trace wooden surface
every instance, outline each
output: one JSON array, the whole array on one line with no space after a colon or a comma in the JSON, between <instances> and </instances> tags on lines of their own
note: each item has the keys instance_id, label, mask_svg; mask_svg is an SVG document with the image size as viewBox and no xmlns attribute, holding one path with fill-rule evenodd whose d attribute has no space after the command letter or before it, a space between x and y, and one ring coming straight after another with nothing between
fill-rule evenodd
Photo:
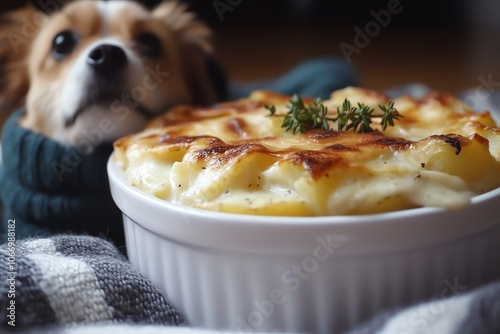
<instances>
[{"instance_id":1,"label":"wooden surface","mask_svg":"<svg viewBox=\"0 0 500 334\"><path fill-rule=\"evenodd\" d=\"M368 46L362 49L360 53L352 55L352 65L357 69L363 86L381 90L414 82L423 83L436 90L455 93L480 84L478 77L492 75L495 82L500 82L500 51L496 50L491 40L499 40L496 35L489 38L480 38L467 30L459 31L442 29L432 30L393 30L381 31L379 36L373 38ZM354 44L355 32L350 28L340 28L305 25L297 26L290 25L276 26L260 26L256 24L252 27L233 25L215 31L217 55L233 80L245 82L276 77L280 75L301 61L317 56L329 56L343 57L340 47L341 42Z\"/></svg>"},{"instance_id":2,"label":"wooden surface","mask_svg":"<svg viewBox=\"0 0 500 334\"><path fill-rule=\"evenodd\" d=\"M436 90L455 92L481 84L477 77L485 78L492 74L495 83L500 81L500 35L485 36L477 33L469 26L462 24L445 24L440 27L434 24L424 28L410 25L406 26L400 20L382 29L378 35L371 38L368 45L360 49L360 54L352 54L352 65L357 69L363 86L375 89L385 89L404 84L417 82L425 84ZM362 27L367 22L334 24L320 25L313 25L310 20L300 19L281 19L279 23L272 24L268 14L264 24L256 14L253 22L245 13L255 7L247 5L227 14L229 19L214 24L217 55L233 80L246 82L250 81L277 77L301 61L318 56L333 56L344 58L339 45L343 42L353 45L356 33L353 29L356 25ZM240 21L237 15L242 15L244 19Z\"/></svg>"},{"instance_id":3,"label":"wooden surface","mask_svg":"<svg viewBox=\"0 0 500 334\"><path fill-rule=\"evenodd\" d=\"M358 70L363 86L376 89L384 89L413 82L423 83L434 89L454 92L478 85L478 76L497 73L499 61L495 63L495 59L500 59L491 54L491 49L468 30L437 29L433 30L396 30L381 31L378 36L372 38L368 46L362 48L360 54L352 54L352 64ZM355 32L351 29L344 28L304 26L297 27L281 26L259 28L256 24L254 28L236 26L231 29L224 29L217 32L217 48L219 57L227 68L232 78L243 81L249 81L279 75L295 64L310 57L326 55L343 57L339 44L344 42L354 45Z\"/></svg>"},{"instance_id":4,"label":"wooden surface","mask_svg":"<svg viewBox=\"0 0 500 334\"><path fill-rule=\"evenodd\" d=\"M376 89L383 89L411 82L420 82L439 90L457 91L478 84L478 76L486 76L491 73L499 73L500 51L491 51L493 45L500 49L499 36L493 36L485 41L472 32L471 21L488 21L484 18L474 19L477 8L482 8L481 4L488 4L488 0L479 0L472 5L464 0L444 0L437 3L431 0L423 0L416 2L402 2L402 12L392 16L389 25L380 29L380 33L371 39L369 45L361 49L361 53L352 55L353 64L358 71L364 86ZM300 1L283 0L271 2L265 1L245 1L231 10L224 12L224 20L220 20L211 2L202 4L195 0L183 0L192 3L192 8L216 30L217 53L233 79L248 81L276 77L299 62L312 57L328 55L343 57L339 45L343 42L354 45L354 27L358 26L364 30L364 25L374 19L372 12L386 10L389 2L382 0L365 2L314 0L306 3L315 3L315 11L293 9L292 3ZM25 2L41 3L35 0L20 0L16 2L1 1L0 11L20 5ZM156 3L161 0L139 0L145 3ZM316 22L327 23L321 26L312 24ZM491 20L497 22L496 13ZM486 6L486 13L493 12ZM56 0L60 3L68 0Z\"/></svg>"}]
</instances>

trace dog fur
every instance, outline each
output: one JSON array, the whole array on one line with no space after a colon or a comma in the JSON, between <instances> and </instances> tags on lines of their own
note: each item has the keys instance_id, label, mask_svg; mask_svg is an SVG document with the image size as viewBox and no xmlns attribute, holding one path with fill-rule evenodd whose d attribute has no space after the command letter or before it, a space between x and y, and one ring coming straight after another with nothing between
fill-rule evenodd
<instances>
[{"instance_id":1,"label":"dog fur","mask_svg":"<svg viewBox=\"0 0 500 334\"><path fill-rule=\"evenodd\" d=\"M220 99L219 92L213 85L209 65L213 51L212 32L178 1L164 1L156 9L148 10L137 3L129 1L94 1L83 0L72 2L53 14L46 15L29 6L3 16L0 20L0 72L0 108L4 111L26 106L26 115L21 122L22 126L67 145L77 146L97 130L101 132L98 144L111 142L125 135L141 130L149 119L177 104L190 104L209 105ZM90 54L103 45L121 49L126 57L126 67L116 71L110 70L108 75L96 75L89 64ZM73 40L73 45L66 41L70 50L67 54L54 53L54 45L66 40ZM148 54L148 46L140 43L154 44L156 49L159 44L160 53Z\"/></svg>"}]
</instances>

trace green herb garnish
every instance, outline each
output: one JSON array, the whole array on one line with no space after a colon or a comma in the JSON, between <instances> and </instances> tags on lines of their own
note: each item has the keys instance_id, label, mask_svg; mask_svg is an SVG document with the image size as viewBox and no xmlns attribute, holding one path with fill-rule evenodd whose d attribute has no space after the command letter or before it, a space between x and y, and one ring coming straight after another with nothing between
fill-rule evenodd
<instances>
[{"instance_id":1,"label":"green herb garnish","mask_svg":"<svg viewBox=\"0 0 500 334\"><path fill-rule=\"evenodd\" d=\"M394 102L390 101L387 106L379 105L380 113L374 113L376 110L362 103L354 107L349 100L345 99L341 107L337 108L337 117L328 117L328 108L322 104L323 100L317 97L312 104L306 106L301 97L297 95L293 95L288 106L288 112L284 115L276 115L276 106L264 106L271 113L267 116L283 117L282 127L287 131L292 131L294 134L301 133L316 129L325 130L330 130L330 122L337 123L337 127L338 131L346 131L351 129L362 133L375 131L371 126L373 116L381 119L380 123L384 131L389 126L394 126L394 121L402 117L394 107Z\"/></svg>"}]
</instances>

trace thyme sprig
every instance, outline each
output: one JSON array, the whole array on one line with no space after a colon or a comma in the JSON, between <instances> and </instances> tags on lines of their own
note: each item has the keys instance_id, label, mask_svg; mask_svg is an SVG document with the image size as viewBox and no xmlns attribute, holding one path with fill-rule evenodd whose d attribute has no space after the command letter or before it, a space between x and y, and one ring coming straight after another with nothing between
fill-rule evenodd
<instances>
[{"instance_id":1,"label":"thyme sprig","mask_svg":"<svg viewBox=\"0 0 500 334\"><path fill-rule=\"evenodd\" d=\"M375 131L371 126L372 118L381 118L380 123L384 132L388 126L394 126L395 120L399 120L402 116L394 107L394 102L390 101L387 106L383 105L379 105L380 112L376 114L374 109L363 103L358 103L356 107L346 98L341 106L337 107L337 115L334 117L328 115L328 108L322 104L323 100L317 97L310 105L306 106L299 95L293 95L288 106L288 112L283 115L276 115L276 106L264 106L270 112L268 116L283 117L282 127L288 132L292 130L293 134L306 132L314 129L327 130L331 130L330 123L337 123L337 131L345 131L349 130L358 131L362 133Z\"/></svg>"}]
</instances>

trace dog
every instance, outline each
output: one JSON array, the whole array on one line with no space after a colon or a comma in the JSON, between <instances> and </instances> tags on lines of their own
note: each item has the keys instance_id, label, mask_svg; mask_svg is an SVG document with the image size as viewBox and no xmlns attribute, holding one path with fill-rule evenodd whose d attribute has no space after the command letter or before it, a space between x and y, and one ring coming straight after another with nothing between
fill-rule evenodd
<instances>
[{"instance_id":1,"label":"dog","mask_svg":"<svg viewBox=\"0 0 500 334\"><path fill-rule=\"evenodd\" d=\"M0 198L4 207L4 222L16 222L16 238L72 232L103 236L113 240L119 246L125 244L120 210L113 203L107 182L106 162L112 150L112 142L121 137L142 130L148 121L178 104L209 105L226 99L227 86L224 73L213 57L212 31L180 2L166 0L150 10L133 1L97 1L80 0L71 2L52 14L43 13L29 6L0 17L0 110L4 114L20 109L12 114L3 129L2 142L4 166L0 173ZM8 228L3 228L2 239L6 238Z\"/></svg>"},{"instance_id":2,"label":"dog","mask_svg":"<svg viewBox=\"0 0 500 334\"><path fill-rule=\"evenodd\" d=\"M43 14L31 6L8 14L1 19L0 33L5 36L0 45L0 104L2 108L25 104L26 114L21 121L22 126L66 145L77 146L105 122L108 131L103 131L98 144L111 142L125 135L141 130L150 119L178 104L209 105L224 98L225 85L221 79L222 71L214 70L212 31L188 11L186 5L176 1L165 1L151 11L132 1L98 1L79 0L70 3L51 15ZM218 72L214 81L214 72Z\"/></svg>"}]
</instances>

